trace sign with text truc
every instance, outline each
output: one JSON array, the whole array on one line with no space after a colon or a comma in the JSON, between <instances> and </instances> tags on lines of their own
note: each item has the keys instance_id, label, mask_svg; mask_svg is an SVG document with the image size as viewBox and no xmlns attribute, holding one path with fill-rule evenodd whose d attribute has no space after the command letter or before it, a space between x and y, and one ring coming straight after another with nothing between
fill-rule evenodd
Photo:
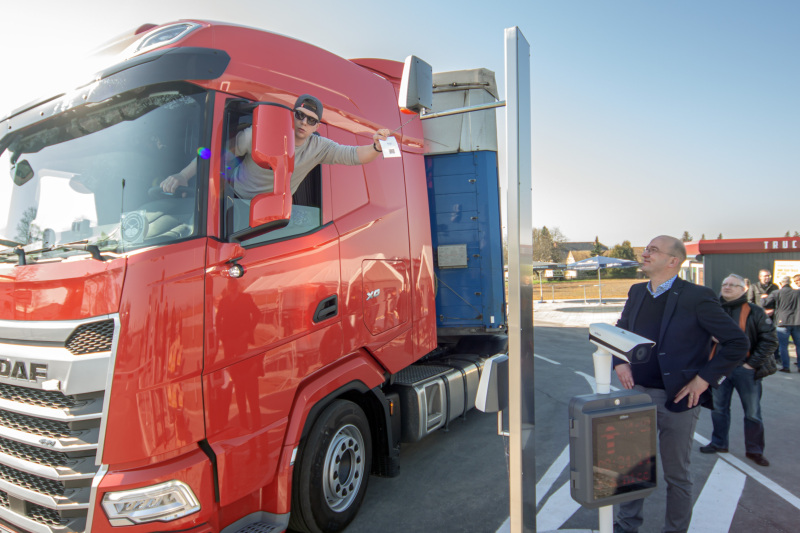
<instances>
[{"instance_id":1,"label":"sign with text truc","mask_svg":"<svg viewBox=\"0 0 800 533\"><path fill-rule=\"evenodd\" d=\"M782 237L778 238L758 238L736 239L703 240L685 243L687 252L690 256L697 255L732 254L765 253L800 253L800 237Z\"/></svg>"},{"instance_id":2,"label":"sign with text truc","mask_svg":"<svg viewBox=\"0 0 800 533\"><path fill-rule=\"evenodd\" d=\"M569 434L571 477L570 482L572 498L585 507L594 509L645 497L656 489L656 407L647 394L626 390L605 394L592 394L573 397L569 406Z\"/></svg>"}]
</instances>

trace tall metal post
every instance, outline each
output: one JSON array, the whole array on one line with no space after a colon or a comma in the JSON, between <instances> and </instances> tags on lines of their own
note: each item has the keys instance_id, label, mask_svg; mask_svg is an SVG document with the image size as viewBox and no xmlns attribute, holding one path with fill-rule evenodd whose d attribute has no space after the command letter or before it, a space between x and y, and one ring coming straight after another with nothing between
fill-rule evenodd
<instances>
[{"instance_id":1,"label":"tall metal post","mask_svg":"<svg viewBox=\"0 0 800 533\"><path fill-rule=\"evenodd\" d=\"M530 47L518 27L505 29L505 62L507 102L506 129L506 159L508 191L509 329L509 435L510 523L512 533L536 532L536 519L534 425L534 391L532 253L533 238L532 233L531 136Z\"/></svg>"},{"instance_id":2,"label":"tall metal post","mask_svg":"<svg viewBox=\"0 0 800 533\"><path fill-rule=\"evenodd\" d=\"M602 293L601 274L601 270L598 265L598 271L597 269L598 277L598 282L599 300L599 304L602 304Z\"/></svg>"}]
</instances>

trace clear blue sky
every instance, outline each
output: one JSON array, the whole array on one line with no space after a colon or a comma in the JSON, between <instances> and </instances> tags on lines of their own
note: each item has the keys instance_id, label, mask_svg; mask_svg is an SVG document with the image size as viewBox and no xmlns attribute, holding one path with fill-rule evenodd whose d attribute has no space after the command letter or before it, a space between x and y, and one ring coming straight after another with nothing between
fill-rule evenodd
<instances>
[{"instance_id":1,"label":"clear blue sky","mask_svg":"<svg viewBox=\"0 0 800 533\"><path fill-rule=\"evenodd\" d=\"M628 240L641 246L660 233L712 238L775 237L800 230L799 198L793 187L800 182L800 0L535 0L487 2L449 0L423 3L312 0L303 2L194 0L144 0L118 7L105 1L30 1L3 3L0 27L3 73L0 89L0 115L64 82L92 48L144 22L163 23L183 18L204 18L258 27L304 40L346 57L383 57L400 60L412 53L424 58L438 71L485 67L494 70L504 95L503 29L517 25L531 44L534 226L558 227L572 241L588 241L597 236L609 246Z\"/></svg>"}]
</instances>

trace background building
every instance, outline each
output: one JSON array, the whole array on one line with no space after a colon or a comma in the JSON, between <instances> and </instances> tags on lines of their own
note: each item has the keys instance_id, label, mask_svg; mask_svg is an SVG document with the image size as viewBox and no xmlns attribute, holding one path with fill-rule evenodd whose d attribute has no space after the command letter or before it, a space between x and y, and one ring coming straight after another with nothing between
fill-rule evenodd
<instances>
[{"instance_id":1,"label":"background building","mask_svg":"<svg viewBox=\"0 0 800 533\"><path fill-rule=\"evenodd\" d=\"M751 283L757 281L759 270L766 269L773 273L773 282L778 283L781 277L800 273L800 237L703 240L685 243L688 256L702 263L703 271L700 276L701 280L695 279L693 281L704 284L718 292L722 281L728 274L735 273L749 279ZM694 271L697 276L696 266Z\"/></svg>"}]
</instances>

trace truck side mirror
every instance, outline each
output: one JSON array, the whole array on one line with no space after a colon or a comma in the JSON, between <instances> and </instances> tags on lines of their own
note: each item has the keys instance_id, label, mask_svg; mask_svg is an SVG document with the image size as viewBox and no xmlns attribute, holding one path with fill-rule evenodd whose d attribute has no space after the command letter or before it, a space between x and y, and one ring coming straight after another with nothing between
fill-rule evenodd
<instances>
[{"instance_id":1,"label":"truck side mirror","mask_svg":"<svg viewBox=\"0 0 800 533\"><path fill-rule=\"evenodd\" d=\"M412 55L407 57L405 61L398 100L399 107L405 112L414 113L420 113L425 109L432 110L433 92L432 67L424 61Z\"/></svg>"},{"instance_id":2,"label":"truck side mirror","mask_svg":"<svg viewBox=\"0 0 800 533\"><path fill-rule=\"evenodd\" d=\"M34 176L34 172L29 162L23 159L11 167L13 180L15 184L20 186L23 185Z\"/></svg>"},{"instance_id":3,"label":"truck side mirror","mask_svg":"<svg viewBox=\"0 0 800 533\"><path fill-rule=\"evenodd\" d=\"M255 232L251 232L252 236L283 227L289 223L292 205L291 178L294 166L295 147L294 142L293 111L287 107L276 104L261 104L254 110L251 153L254 163L263 168L272 168L274 177L273 190L256 196L251 202L250 207L249 225Z\"/></svg>"}]
</instances>

